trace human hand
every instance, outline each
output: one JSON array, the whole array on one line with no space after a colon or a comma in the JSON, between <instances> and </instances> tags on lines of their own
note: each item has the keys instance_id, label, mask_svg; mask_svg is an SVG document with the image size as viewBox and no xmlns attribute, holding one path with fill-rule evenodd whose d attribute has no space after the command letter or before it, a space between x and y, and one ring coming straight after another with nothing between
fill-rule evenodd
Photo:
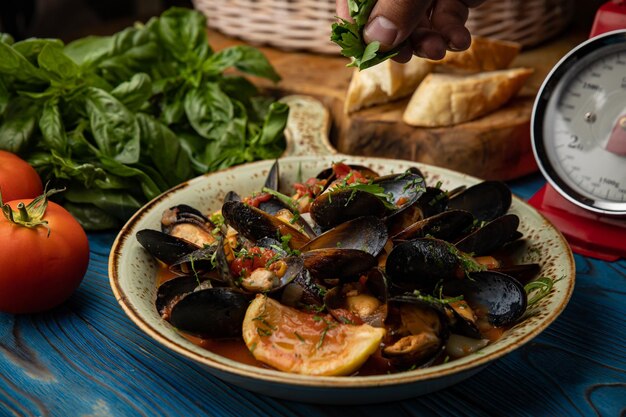
<instances>
[{"instance_id":1,"label":"human hand","mask_svg":"<svg viewBox=\"0 0 626 417\"><path fill-rule=\"evenodd\" d=\"M380 51L387 51L401 45L397 54L393 59L400 62L407 62L413 54L432 59L440 59L444 57L447 50L455 51L464 50L470 46L471 40L470 34L465 25L470 8L480 5L486 0L378 0L370 15L368 23L364 28L363 35L365 42L369 44L374 41L380 41ZM347 20L351 18L348 9L347 0L336 0L337 16Z\"/></svg>"}]
</instances>

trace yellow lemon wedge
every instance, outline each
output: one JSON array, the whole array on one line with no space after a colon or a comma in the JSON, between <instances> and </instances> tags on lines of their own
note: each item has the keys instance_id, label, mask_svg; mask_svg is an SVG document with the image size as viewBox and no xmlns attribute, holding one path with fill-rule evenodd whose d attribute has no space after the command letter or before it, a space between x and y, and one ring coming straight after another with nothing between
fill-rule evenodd
<instances>
[{"instance_id":1,"label":"yellow lemon wedge","mask_svg":"<svg viewBox=\"0 0 626 417\"><path fill-rule=\"evenodd\" d=\"M243 322L243 338L246 345L256 359L281 371L309 375L349 375L358 369L377 349L385 333L385 329L373 327L369 325L355 325L339 323L330 314L312 314L282 305L277 301L260 294L250 303Z\"/></svg>"}]
</instances>

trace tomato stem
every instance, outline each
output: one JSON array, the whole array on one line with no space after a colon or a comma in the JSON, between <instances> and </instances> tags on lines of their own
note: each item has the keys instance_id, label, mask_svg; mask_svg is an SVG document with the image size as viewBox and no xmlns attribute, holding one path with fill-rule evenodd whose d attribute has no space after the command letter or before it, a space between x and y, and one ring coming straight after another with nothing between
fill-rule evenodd
<instances>
[{"instance_id":1,"label":"tomato stem","mask_svg":"<svg viewBox=\"0 0 626 417\"><path fill-rule=\"evenodd\" d=\"M17 207L19 211L21 221L27 223L30 219L30 215L23 202L19 202L21 203L18 203Z\"/></svg>"},{"instance_id":2,"label":"tomato stem","mask_svg":"<svg viewBox=\"0 0 626 417\"><path fill-rule=\"evenodd\" d=\"M44 218L48 203L48 197L63 190L58 190L54 189L50 190L45 189L44 194L37 197L27 204L20 202L16 205L18 211L14 211L8 204L3 203L0 194L0 207L7 220L15 225L34 229L40 226L46 227L48 237L50 234L50 228L47 221Z\"/></svg>"}]
</instances>

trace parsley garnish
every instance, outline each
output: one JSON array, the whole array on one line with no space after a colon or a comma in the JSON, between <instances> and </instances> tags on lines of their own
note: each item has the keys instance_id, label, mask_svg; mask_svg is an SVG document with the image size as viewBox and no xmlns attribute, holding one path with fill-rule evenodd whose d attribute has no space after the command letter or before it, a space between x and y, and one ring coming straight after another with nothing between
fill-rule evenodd
<instances>
[{"instance_id":1,"label":"parsley garnish","mask_svg":"<svg viewBox=\"0 0 626 417\"><path fill-rule=\"evenodd\" d=\"M550 293L554 285L554 283L558 281L548 277L542 276L533 281L526 284L524 288L529 298L527 305L530 306L536 303ZM531 298L531 293L533 295Z\"/></svg>"},{"instance_id":2,"label":"parsley garnish","mask_svg":"<svg viewBox=\"0 0 626 417\"><path fill-rule=\"evenodd\" d=\"M353 18L354 22L342 19L340 23L336 23L332 24L331 40L337 44L342 48L341 52L343 56L352 57L353 61L348 66L356 66L361 70L368 68L386 60L396 55L398 51L399 47L387 52L379 52L380 42L372 42L366 46L363 36L363 30L368 21L370 14L377 0L348 0L348 4L350 15Z\"/></svg>"}]
</instances>

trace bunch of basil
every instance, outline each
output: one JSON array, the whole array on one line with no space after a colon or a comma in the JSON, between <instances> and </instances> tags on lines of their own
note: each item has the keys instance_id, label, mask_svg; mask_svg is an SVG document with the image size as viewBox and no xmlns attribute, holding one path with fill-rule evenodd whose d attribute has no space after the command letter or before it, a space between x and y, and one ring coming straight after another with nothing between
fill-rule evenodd
<instances>
[{"instance_id":1,"label":"bunch of basil","mask_svg":"<svg viewBox=\"0 0 626 417\"><path fill-rule=\"evenodd\" d=\"M265 57L253 47L237 46L214 53L207 41L205 16L191 9L173 8L143 25L128 28L110 37L87 37L65 45L56 39L30 39L14 43L10 36L0 34L0 148L14 152L27 159L37 170L45 182L51 180L54 187L67 187L61 202L88 230L116 228L146 202L172 186L203 173L254 160L279 157L285 146L283 134L289 107L261 94L250 81L230 69L277 81L279 77Z\"/></svg>"}]
</instances>

